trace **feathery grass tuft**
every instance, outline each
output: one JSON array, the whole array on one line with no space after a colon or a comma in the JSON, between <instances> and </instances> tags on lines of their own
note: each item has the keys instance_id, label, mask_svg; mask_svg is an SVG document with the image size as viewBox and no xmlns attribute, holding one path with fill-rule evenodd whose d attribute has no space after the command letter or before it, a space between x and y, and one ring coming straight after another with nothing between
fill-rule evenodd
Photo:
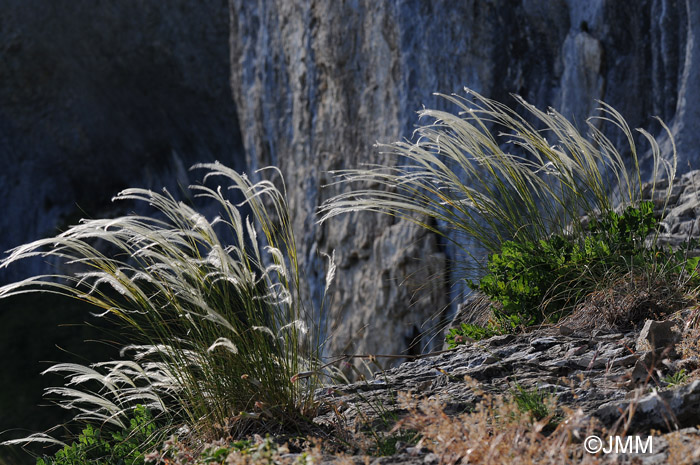
<instances>
[{"instance_id":1,"label":"feathery grass tuft","mask_svg":"<svg viewBox=\"0 0 700 465\"><path fill-rule=\"evenodd\" d=\"M582 215L608 214L616 207L614 199L617 194L621 206L637 205L642 195L642 185L634 134L620 114L607 104L600 102L600 115L586 120L587 137L580 133L575 126L555 110L541 111L520 97L514 97L524 111L525 117L505 105L465 88L470 98L437 94L457 106L458 113L425 109L418 114L433 121L415 130L415 142L405 141L381 146L397 162L367 168L336 171L336 183L354 187L326 201L320 208L321 222L341 214L356 211L380 212L416 222L422 226L445 237L475 259L475 253L459 240L467 234L487 253L499 253L504 242L509 240L538 242L554 232L581 233L584 228L581 222ZM653 159L653 179L667 178L669 182L664 200L668 199L676 169L675 147L672 162L663 160L658 142L646 131L637 129L650 142ZM628 141L629 156L626 160L600 128L605 123L621 131ZM671 134L665 124L659 120L664 129Z\"/></svg>"},{"instance_id":2,"label":"feathery grass tuft","mask_svg":"<svg viewBox=\"0 0 700 465\"><path fill-rule=\"evenodd\" d=\"M139 403L166 419L172 429L184 426L205 436L219 432L234 433L252 423L286 425L301 421L314 410L313 391L318 382L318 328L309 328L311 312L304 302L295 243L284 192L265 180L256 183L218 163L196 165L192 169L207 170L203 181L222 180L224 187L190 186L196 196L210 199L220 208L220 216L209 219L169 194L128 188L113 199L149 203L157 212L153 217L131 215L112 219L86 220L59 235L17 247L0 262L0 268L31 256L55 257L67 263L64 274L37 276L0 288L0 298L30 292L46 292L66 295L93 304L101 315L116 318L124 335L123 360L98 363L88 367L75 364L57 364L45 371L65 375L65 385L48 390L47 395L59 398L60 405L78 412L74 419L123 429L126 416ZM246 200L235 206L227 197L227 190L238 190ZM223 243L216 231L224 231L234 238L231 244ZM241 206L252 212L251 217L242 217Z\"/></svg>"}]
</instances>

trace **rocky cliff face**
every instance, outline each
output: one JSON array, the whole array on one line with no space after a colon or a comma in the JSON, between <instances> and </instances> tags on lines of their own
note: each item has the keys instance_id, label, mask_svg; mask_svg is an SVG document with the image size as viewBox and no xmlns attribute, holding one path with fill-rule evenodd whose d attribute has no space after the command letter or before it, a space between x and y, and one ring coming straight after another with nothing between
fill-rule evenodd
<instances>
[{"instance_id":1,"label":"rocky cliff face","mask_svg":"<svg viewBox=\"0 0 700 465\"><path fill-rule=\"evenodd\" d=\"M130 185L178 190L178 183L188 185L187 167L196 162L216 159L243 169L235 108L228 89L228 14L225 0L187 1L130 0L118 2L1 0L0 4L0 166L0 197L2 204L0 219L0 251L49 234L85 216L106 215L112 195ZM6 282L30 273L46 272L46 268L39 260L27 269L15 267L1 273L0 282Z\"/></svg>"},{"instance_id":2,"label":"rocky cliff face","mask_svg":"<svg viewBox=\"0 0 700 465\"><path fill-rule=\"evenodd\" d=\"M450 260L457 264L466 259L418 228L371 215L349 216L319 227L313 218L316 207L337 190L321 188L331 180L326 171L385 160L372 145L410 136L420 106L447 107L432 92L460 92L464 85L504 102L512 91L541 107L553 106L580 122L592 112L597 97L617 107L632 125L660 132L650 116L659 115L672 126L680 152L680 171L692 164L699 136L698 35L700 6L692 0L640 0L633 8L621 2L561 0L385 1L229 0L209 0L202 2L123 1L115 4L74 1L29 3L18 0L3 0L0 21L2 57L0 64L0 192L4 213L0 218L0 250L31 240L84 216L104 214L112 194L126 185L176 188L189 182L185 169L193 162L216 159L242 169L234 154L244 145L249 171L272 163L280 166L285 177L312 295L320 301L324 264L318 252L336 249L340 267L329 318L335 338L328 351L401 352L415 342L414 353L441 344L419 335L443 319L435 314L452 298L459 299L464 289L428 277L442 274ZM39 261L29 269L3 271L0 282L47 270Z\"/></svg>"},{"instance_id":3,"label":"rocky cliff face","mask_svg":"<svg viewBox=\"0 0 700 465\"><path fill-rule=\"evenodd\" d=\"M330 318L335 337L327 349L335 353L347 350L399 353L415 342L421 350L440 344L418 336L450 296L458 298L462 290L427 278L445 269L447 257L458 264L463 259L421 230L384 217L356 215L318 226L313 218L316 207L337 190L321 187L331 180L325 172L385 160L372 145L377 141L390 142L410 136L420 106L445 107L431 92L459 93L465 85L491 98L509 102L509 92L518 93L539 107L553 106L580 123L593 111L599 98L619 109L633 127L643 127L660 134L651 117L657 114L672 126L679 149L679 171L687 170L696 157L700 101L698 83L700 60L696 44L700 33L700 4L690 0L643 0L632 6L624 2L562 0L386 1L230 0L231 30L231 80L249 168L275 164L283 170L297 227L304 233L299 240L314 295L318 299L322 278L319 251L336 250L340 268ZM412 299L412 291L424 285L420 299Z\"/></svg>"}]
</instances>

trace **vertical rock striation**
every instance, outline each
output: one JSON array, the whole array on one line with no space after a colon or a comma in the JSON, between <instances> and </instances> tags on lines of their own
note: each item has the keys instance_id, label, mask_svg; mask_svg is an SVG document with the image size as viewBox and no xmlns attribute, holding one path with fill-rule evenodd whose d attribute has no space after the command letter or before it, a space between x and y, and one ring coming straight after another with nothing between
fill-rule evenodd
<instances>
[{"instance_id":1,"label":"vertical rock striation","mask_svg":"<svg viewBox=\"0 0 700 465\"><path fill-rule=\"evenodd\" d=\"M582 125L600 98L618 109L632 125L660 133L651 116L658 115L670 124L678 140L681 171L696 157L700 101L697 42L700 38L700 7L692 0L641 0L633 4L608 0L475 0L462 2L402 0L230 0L230 24L231 82L249 168L278 164L285 178L296 227L304 233L298 238L316 300L322 287L322 263L317 253L335 248L340 268L329 319L334 337L326 349L333 354L347 350L399 353L418 340L417 350L424 350L440 343L416 336L436 322L431 320L450 297L458 297L464 289L427 277L444 271L447 257L458 263L465 259L420 229L382 216L352 215L318 226L313 213L321 202L336 192L336 187L321 188L330 181L326 171L387 161L373 146L376 141L391 142L411 135L420 105L440 108L446 105L431 92L459 93L465 85L498 100L509 101L508 93L516 92L540 107L553 106Z\"/></svg>"}]
</instances>

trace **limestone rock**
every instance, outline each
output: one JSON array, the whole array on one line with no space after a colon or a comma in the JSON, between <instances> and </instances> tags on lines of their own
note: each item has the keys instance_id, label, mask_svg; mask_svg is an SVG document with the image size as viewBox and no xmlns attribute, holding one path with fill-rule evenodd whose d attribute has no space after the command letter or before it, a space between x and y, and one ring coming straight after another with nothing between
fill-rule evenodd
<instances>
[{"instance_id":1,"label":"limestone rock","mask_svg":"<svg viewBox=\"0 0 700 465\"><path fill-rule=\"evenodd\" d=\"M556 328L544 328L525 334L499 336L460 347L452 351L418 359L376 375L374 379L341 386L335 386L318 391L317 398L331 407L314 421L332 424L340 413L349 426L367 421L372 422L379 414L376 405L382 405L382 412L392 412L400 418L406 413L396 401L397 393L410 392L414 399L430 399L438 401L444 414L450 417L471 410L485 398L485 394L507 397L515 388L515 383L528 389L534 388L551 394L559 408L579 413L570 418L595 419L609 431L618 431L627 426L627 435L653 436L653 453L600 456L602 463L643 463L649 465L670 463L674 447L681 443L688 445L689 450L700 449L700 434L696 425L700 416L700 381L696 380L677 387L669 387L660 379L676 369L663 364L652 352L632 352L631 348L639 337L639 331L561 334ZM413 447L408 455L398 454L387 458L385 463L402 463L410 457L428 457L428 451ZM634 383L629 382L641 369L644 375ZM673 366L683 362L673 353Z\"/></svg>"},{"instance_id":2,"label":"limestone rock","mask_svg":"<svg viewBox=\"0 0 700 465\"><path fill-rule=\"evenodd\" d=\"M659 321L647 320L644 325L636 342L636 347L637 351L646 351L661 352L665 350L675 351L675 344L681 340L681 334L678 329L679 322L673 320Z\"/></svg>"},{"instance_id":3,"label":"limestone rock","mask_svg":"<svg viewBox=\"0 0 700 465\"><path fill-rule=\"evenodd\" d=\"M606 424L612 425L620 419L620 412L625 412L632 408L634 413L631 417L631 421L627 424L631 431L642 431L647 432L653 429L664 431L697 426L700 415L700 380L696 380L691 383L669 391L654 392L634 401L612 402L603 404L593 414Z\"/></svg>"},{"instance_id":4,"label":"limestone rock","mask_svg":"<svg viewBox=\"0 0 700 465\"><path fill-rule=\"evenodd\" d=\"M423 106L447 109L448 105L431 93L461 93L465 85L487 96L508 103L512 91L541 108L552 106L581 125L596 105L593 99L602 99L619 110L632 127L646 127L657 135L660 129L650 117L656 114L670 124L679 142L679 171L687 170L697 155L700 93L694 85L700 75L697 43L700 5L690 0L643 0L631 8L623 2L584 2L569 0L507 0L452 2L445 0L418 2L361 0L357 2L282 0L230 0L231 30L231 83L250 169L276 163L285 175L295 223L303 232L298 239L313 297L320 302L322 267L317 252L335 249L343 264L328 320L335 323L333 334L341 335L325 346L329 353L345 352L348 344L359 352L405 351L421 332L428 331L418 345L424 350L438 347L441 341L427 337L443 318L430 319L445 301L461 302L467 293L461 269L469 257L459 248L426 239L419 230L372 215L348 215L320 226L315 223L314 210L337 191L337 187L321 188L331 180L326 171L360 167L366 163L394 163L371 146L376 142L393 142L409 136L417 121L415 112ZM440 281L432 283L420 303L406 300L413 291L398 289L404 277L413 276L421 266L415 258L430 257L432 269L444 269L443 254L452 264L453 288ZM621 147L627 143L618 132L609 134ZM452 237L469 251L468 239ZM386 328L395 328L398 335L388 338ZM644 164L646 179L652 176L651 167ZM373 255L386 252L391 260ZM410 245L418 241L423 245L417 249Z\"/></svg>"}]
</instances>

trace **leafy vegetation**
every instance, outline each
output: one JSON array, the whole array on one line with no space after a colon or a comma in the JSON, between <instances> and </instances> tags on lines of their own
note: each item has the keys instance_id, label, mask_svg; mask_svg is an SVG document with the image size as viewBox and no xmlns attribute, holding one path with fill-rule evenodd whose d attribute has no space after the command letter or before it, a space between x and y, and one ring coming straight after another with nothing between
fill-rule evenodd
<instances>
[{"instance_id":1,"label":"leafy vegetation","mask_svg":"<svg viewBox=\"0 0 700 465\"><path fill-rule=\"evenodd\" d=\"M97 429L88 424L79 436L77 442L65 446L52 457L37 458L37 465L95 465L107 463L115 465L139 465L144 464L145 452L154 449L160 445L155 434L156 425L150 412L143 405L137 405L129 422L128 427L120 431L113 432Z\"/></svg>"},{"instance_id":2,"label":"leafy vegetation","mask_svg":"<svg viewBox=\"0 0 700 465\"><path fill-rule=\"evenodd\" d=\"M515 387L512 391L513 399L519 410L523 413L530 414L534 421L539 421L548 417L551 413L549 404L551 396L547 392L543 391L536 387L528 390L516 382Z\"/></svg>"},{"instance_id":3,"label":"leafy vegetation","mask_svg":"<svg viewBox=\"0 0 700 465\"><path fill-rule=\"evenodd\" d=\"M474 324L462 323L459 327L451 328L448 332L445 339L449 350L464 344L471 340L477 341L482 339L489 338L502 333L497 327L490 325L486 327L482 327Z\"/></svg>"},{"instance_id":4,"label":"leafy vegetation","mask_svg":"<svg viewBox=\"0 0 700 465\"><path fill-rule=\"evenodd\" d=\"M593 218L582 236L573 237L562 234L555 234L536 243L528 241L505 241L500 254L492 254L488 260L488 272L477 285L471 282L472 288L480 290L500 305L494 307L495 317L502 327L509 330L546 322L556 322L599 285L602 278L611 274L623 275L631 270L641 273L647 272L659 263L663 263L667 281L672 276L683 277L682 281L687 285L698 284L697 257L690 258L681 250L674 251L657 245L654 239L658 231L658 220L654 217L653 204L647 200L636 207L629 206L621 213L611 211L601 218Z\"/></svg>"},{"instance_id":5,"label":"leafy vegetation","mask_svg":"<svg viewBox=\"0 0 700 465\"><path fill-rule=\"evenodd\" d=\"M645 238L656 226L651 202L642 202L639 208L629 207L621 214L611 211L601 220L593 219L584 236L572 237L561 234L555 234L536 243L529 241L504 241L500 254L490 254L488 261L488 272L477 285L470 281L470 287L480 290L501 306L494 307L496 319L506 328L510 329L557 320L580 299L596 286L595 277L603 274L612 267L620 266L625 267L635 263L644 263L650 252L644 245Z\"/></svg>"},{"instance_id":6,"label":"leafy vegetation","mask_svg":"<svg viewBox=\"0 0 700 465\"><path fill-rule=\"evenodd\" d=\"M670 387L676 387L684 384L689 380L689 376L685 369L682 369L672 374L670 374L663 378L663 381Z\"/></svg>"}]
</instances>

